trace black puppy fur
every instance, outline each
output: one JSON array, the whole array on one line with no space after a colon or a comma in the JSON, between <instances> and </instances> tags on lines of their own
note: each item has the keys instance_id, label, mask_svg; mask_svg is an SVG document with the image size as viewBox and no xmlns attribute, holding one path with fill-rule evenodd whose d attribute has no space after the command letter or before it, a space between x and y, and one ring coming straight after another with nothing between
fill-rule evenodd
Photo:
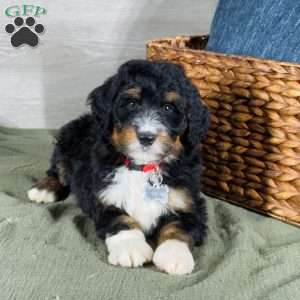
<instances>
[{"instance_id":1,"label":"black puppy fur","mask_svg":"<svg viewBox=\"0 0 300 300\"><path fill-rule=\"evenodd\" d=\"M130 119L130 113L116 107L120 94L127 88L138 87L142 100L147 98L149 102L161 101L154 98L164 92L172 92L180 96L180 107L175 108L172 117L168 116L163 118L169 133L169 138L175 143L175 139L179 146L174 159L160 165L163 175L163 183L174 189L184 191L187 195L187 201L192 201L183 209L177 208L159 217L154 226L144 232L147 240L154 248L167 239L176 239L186 242L191 248L194 244L200 245L205 237L207 217L204 200L200 196L201 156L200 143L204 137L209 127L209 111L202 103L197 90L187 78L180 66L164 62L152 62L141 60L134 60L123 64L119 69L116 75L111 77L101 86L93 90L87 98L92 112L66 124L58 133L50 168L47 172L48 177L34 185L38 189L46 189L55 193L56 201L66 198L69 191L76 195L81 209L94 220L99 237L104 238L115 234L123 230L135 228L140 228L139 223L122 209L111 205L106 205L99 201L99 193L112 183L114 172L118 167L123 166L126 155L122 152L122 148L116 146L112 137L115 130Z\"/></svg>"}]
</instances>

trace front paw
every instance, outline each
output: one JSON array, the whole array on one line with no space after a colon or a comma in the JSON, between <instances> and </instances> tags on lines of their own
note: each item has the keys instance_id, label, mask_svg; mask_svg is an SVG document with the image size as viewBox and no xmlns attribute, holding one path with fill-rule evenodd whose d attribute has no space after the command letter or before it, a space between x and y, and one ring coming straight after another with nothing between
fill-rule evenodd
<instances>
[{"instance_id":1,"label":"front paw","mask_svg":"<svg viewBox=\"0 0 300 300\"><path fill-rule=\"evenodd\" d=\"M169 239L171 240L167 240L160 245L159 246L154 253L153 260L154 263L160 270L173 275L180 275L187 274L191 273L194 267L194 260L191 252L187 244L181 241L173 239Z\"/></svg>"},{"instance_id":2,"label":"front paw","mask_svg":"<svg viewBox=\"0 0 300 300\"><path fill-rule=\"evenodd\" d=\"M110 237L106 238L106 243L109 254L108 259L109 263L113 265L118 265L124 267L138 267L143 265L143 264L152 260L153 252L152 248L148 244L145 239L144 234L140 230L134 229L132 230L127 230L121 231L117 234Z\"/></svg>"}]
</instances>

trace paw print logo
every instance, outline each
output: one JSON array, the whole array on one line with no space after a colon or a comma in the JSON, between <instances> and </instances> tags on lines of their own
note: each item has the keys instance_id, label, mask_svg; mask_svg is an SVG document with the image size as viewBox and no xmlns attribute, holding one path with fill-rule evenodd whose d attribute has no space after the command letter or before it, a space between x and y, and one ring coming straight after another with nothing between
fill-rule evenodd
<instances>
[{"instance_id":1,"label":"paw print logo","mask_svg":"<svg viewBox=\"0 0 300 300\"><path fill-rule=\"evenodd\" d=\"M24 23L24 19L21 17L16 17L14 21L14 24L7 24L5 28L5 30L8 34L12 34L11 37L11 43L13 47L18 47L21 45L26 44L32 47L34 47L38 45L39 40L38 35L44 32L44 26L41 24L34 24L36 23L34 18L32 17L28 17L25 22L26 26Z\"/></svg>"}]
</instances>

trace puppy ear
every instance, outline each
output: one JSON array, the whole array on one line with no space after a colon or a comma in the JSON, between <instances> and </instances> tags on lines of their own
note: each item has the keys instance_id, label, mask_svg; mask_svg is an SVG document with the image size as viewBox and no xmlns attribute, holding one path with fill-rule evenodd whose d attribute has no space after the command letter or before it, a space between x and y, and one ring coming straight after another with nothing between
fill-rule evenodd
<instances>
[{"instance_id":1,"label":"puppy ear","mask_svg":"<svg viewBox=\"0 0 300 300\"><path fill-rule=\"evenodd\" d=\"M106 80L103 85L92 90L88 96L87 103L91 108L92 113L96 118L101 129L106 130L108 129L110 125L113 105L114 100L116 93L115 82L116 80L114 76Z\"/></svg>"},{"instance_id":2,"label":"puppy ear","mask_svg":"<svg viewBox=\"0 0 300 300\"><path fill-rule=\"evenodd\" d=\"M201 98L196 88L191 85L189 90L187 118L188 122L187 135L187 139L190 145L193 147L197 146L203 139L206 135L210 125L210 113L208 107L203 103Z\"/></svg>"}]
</instances>

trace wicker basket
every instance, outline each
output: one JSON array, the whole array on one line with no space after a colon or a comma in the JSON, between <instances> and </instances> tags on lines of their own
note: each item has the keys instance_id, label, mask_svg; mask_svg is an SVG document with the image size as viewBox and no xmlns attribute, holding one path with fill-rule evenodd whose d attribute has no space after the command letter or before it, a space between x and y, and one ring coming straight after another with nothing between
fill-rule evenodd
<instances>
[{"instance_id":1,"label":"wicker basket","mask_svg":"<svg viewBox=\"0 0 300 300\"><path fill-rule=\"evenodd\" d=\"M300 65L269 60L257 59L251 57L227 55L202 50L207 43L208 35L198 37L179 37L150 41L147 45L147 55L150 60L166 60L183 65L187 75L199 89L201 96L212 111L212 125L204 144L204 161L205 167L203 179L203 191L210 195L274 217L293 224L300 226L300 73Z\"/></svg>"}]
</instances>

